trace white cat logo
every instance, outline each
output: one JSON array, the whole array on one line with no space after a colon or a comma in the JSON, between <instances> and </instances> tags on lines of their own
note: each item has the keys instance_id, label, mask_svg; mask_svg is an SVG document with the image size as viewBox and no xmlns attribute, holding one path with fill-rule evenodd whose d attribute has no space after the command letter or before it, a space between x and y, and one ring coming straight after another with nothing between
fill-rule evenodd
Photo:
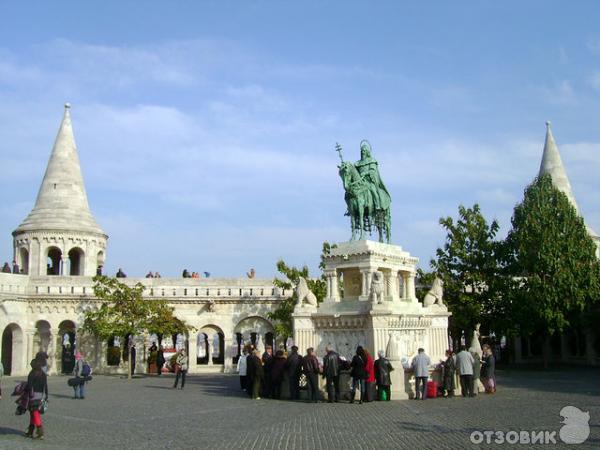
<instances>
[{"instance_id":1,"label":"white cat logo","mask_svg":"<svg viewBox=\"0 0 600 450\"><path fill-rule=\"evenodd\" d=\"M580 444L586 441L590 433L590 428L589 423L590 417L589 412L584 412L573 406L567 406L561 409L560 414L564 419L561 422L563 425L559 432L560 439L567 444Z\"/></svg>"}]
</instances>

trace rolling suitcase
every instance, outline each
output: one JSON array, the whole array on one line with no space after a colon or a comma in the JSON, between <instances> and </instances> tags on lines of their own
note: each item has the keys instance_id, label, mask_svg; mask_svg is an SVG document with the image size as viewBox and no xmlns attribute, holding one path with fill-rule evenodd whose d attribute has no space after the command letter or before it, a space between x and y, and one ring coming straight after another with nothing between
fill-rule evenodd
<instances>
[{"instance_id":1,"label":"rolling suitcase","mask_svg":"<svg viewBox=\"0 0 600 450\"><path fill-rule=\"evenodd\" d=\"M428 381L427 384L427 397L430 398L436 398L437 396L438 390L438 386L437 382L433 381Z\"/></svg>"}]
</instances>

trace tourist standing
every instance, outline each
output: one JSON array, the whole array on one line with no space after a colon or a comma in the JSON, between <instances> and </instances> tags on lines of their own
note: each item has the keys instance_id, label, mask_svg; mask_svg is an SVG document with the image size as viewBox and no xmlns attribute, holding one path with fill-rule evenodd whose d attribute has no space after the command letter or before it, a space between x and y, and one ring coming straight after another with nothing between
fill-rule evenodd
<instances>
[{"instance_id":1,"label":"tourist standing","mask_svg":"<svg viewBox=\"0 0 600 450\"><path fill-rule=\"evenodd\" d=\"M267 345L265 348L265 351L262 356L262 360L264 372L263 397L268 399L271 395L272 385L272 372L271 374L273 359L273 350L271 345Z\"/></svg>"},{"instance_id":2,"label":"tourist standing","mask_svg":"<svg viewBox=\"0 0 600 450\"><path fill-rule=\"evenodd\" d=\"M29 396L28 409L30 413L30 423L27 431L25 435L28 437L33 437L34 429L37 427L36 438L40 439L44 439L44 432L40 410L44 401L48 402L48 394L47 377L42 368L39 362L34 359L31 363L32 370L30 372L28 376L27 384L29 391Z\"/></svg>"},{"instance_id":3,"label":"tourist standing","mask_svg":"<svg viewBox=\"0 0 600 450\"><path fill-rule=\"evenodd\" d=\"M18 264L17 264L15 260L13 260L12 265L12 273L15 274L20 274L20 269Z\"/></svg>"},{"instance_id":4,"label":"tourist standing","mask_svg":"<svg viewBox=\"0 0 600 450\"><path fill-rule=\"evenodd\" d=\"M483 350L483 355L481 371L481 378L485 388L485 392L489 394L494 394L496 390L495 369L495 358L493 354L492 350L490 346L484 343Z\"/></svg>"},{"instance_id":5,"label":"tourist standing","mask_svg":"<svg viewBox=\"0 0 600 450\"><path fill-rule=\"evenodd\" d=\"M247 388L247 352L246 348L243 348L242 353L239 357L237 364L237 368L240 379L240 386L242 391L246 392Z\"/></svg>"},{"instance_id":6,"label":"tourist standing","mask_svg":"<svg viewBox=\"0 0 600 450\"><path fill-rule=\"evenodd\" d=\"M77 352L75 356L75 363L73 371L73 375L75 376L77 383L73 386L74 392L74 399L85 399L85 385L87 381L87 377L91 375L91 369L88 363L84 359L81 353Z\"/></svg>"},{"instance_id":7,"label":"tourist standing","mask_svg":"<svg viewBox=\"0 0 600 450\"><path fill-rule=\"evenodd\" d=\"M121 269L123 268L119 268L116 274L116 278L126 278L127 276L123 270Z\"/></svg>"},{"instance_id":8,"label":"tourist standing","mask_svg":"<svg viewBox=\"0 0 600 450\"><path fill-rule=\"evenodd\" d=\"M264 372L260 356L260 352L254 349L248 358L247 362L248 388L250 396L254 399L261 399L260 395L261 385L263 381L264 377Z\"/></svg>"},{"instance_id":9,"label":"tourist standing","mask_svg":"<svg viewBox=\"0 0 600 450\"><path fill-rule=\"evenodd\" d=\"M442 387L446 397L454 397L455 381L455 373L456 367L452 350L446 350L446 360L442 364L443 369L443 373L442 380L443 380Z\"/></svg>"},{"instance_id":10,"label":"tourist standing","mask_svg":"<svg viewBox=\"0 0 600 450\"><path fill-rule=\"evenodd\" d=\"M374 363L376 381L379 400L384 400L389 401L391 398L391 392L390 388L391 384L391 373L394 369L388 359L386 359L384 351L379 351L378 354L379 358Z\"/></svg>"},{"instance_id":11,"label":"tourist standing","mask_svg":"<svg viewBox=\"0 0 600 450\"><path fill-rule=\"evenodd\" d=\"M328 397L328 402L330 403L339 401L340 393L339 383L340 371L340 359L339 354L334 351L332 347L329 344L326 348L326 354L323 359L323 377L325 378Z\"/></svg>"},{"instance_id":12,"label":"tourist standing","mask_svg":"<svg viewBox=\"0 0 600 450\"><path fill-rule=\"evenodd\" d=\"M11 270L10 266L8 262L5 262L2 268L2 272L5 273L11 273Z\"/></svg>"},{"instance_id":13,"label":"tourist standing","mask_svg":"<svg viewBox=\"0 0 600 450\"><path fill-rule=\"evenodd\" d=\"M136 366L136 359L137 353L136 348L134 344L132 344L130 348L131 356L131 361L130 372L132 376L134 375Z\"/></svg>"},{"instance_id":14,"label":"tourist standing","mask_svg":"<svg viewBox=\"0 0 600 450\"><path fill-rule=\"evenodd\" d=\"M365 383L364 387L365 391L365 397L363 401L369 402L374 400L375 394L375 376L374 361L367 349L364 349L365 365Z\"/></svg>"},{"instance_id":15,"label":"tourist standing","mask_svg":"<svg viewBox=\"0 0 600 450\"><path fill-rule=\"evenodd\" d=\"M430 358L426 354L423 348L419 348L418 353L413 359L412 366L415 376L415 399L418 400L420 399L425 400L427 397L427 381L429 377L429 367L431 364Z\"/></svg>"},{"instance_id":16,"label":"tourist standing","mask_svg":"<svg viewBox=\"0 0 600 450\"><path fill-rule=\"evenodd\" d=\"M307 353L302 362L303 370L305 375L306 375L308 387L308 401L311 401L317 404L319 400L318 379L318 375L320 371L319 367L319 363L317 358L314 354L314 349L311 347L307 349Z\"/></svg>"},{"instance_id":17,"label":"tourist standing","mask_svg":"<svg viewBox=\"0 0 600 450\"><path fill-rule=\"evenodd\" d=\"M462 397L473 396L472 388L473 386L473 366L475 361L472 355L467 351L465 346L461 346L461 351L457 354L456 359L456 367L460 375L460 382L462 394Z\"/></svg>"},{"instance_id":18,"label":"tourist standing","mask_svg":"<svg viewBox=\"0 0 600 450\"><path fill-rule=\"evenodd\" d=\"M281 384L282 386L285 371L286 359L283 350L277 350L277 351L271 363L271 395L273 399L281 399Z\"/></svg>"},{"instance_id":19,"label":"tourist standing","mask_svg":"<svg viewBox=\"0 0 600 450\"><path fill-rule=\"evenodd\" d=\"M180 349L177 355L176 360L176 376L173 388L177 388L178 383L181 376L181 385L180 389L184 388L186 376L188 369L189 360L187 355L184 349Z\"/></svg>"},{"instance_id":20,"label":"tourist standing","mask_svg":"<svg viewBox=\"0 0 600 450\"><path fill-rule=\"evenodd\" d=\"M162 373L162 369L164 365L165 361L164 354L164 348L161 344L157 352L157 357L156 361L157 365L157 374L159 377Z\"/></svg>"},{"instance_id":21,"label":"tourist standing","mask_svg":"<svg viewBox=\"0 0 600 450\"><path fill-rule=\"evenodd\" d=\"M291 346L291 352L288 357L286 363L286 368L289 380L290 400L299 400L299 384L300 378L302 371L302 357L298 353L298 346Z\"/></svg>"},{"instance_id":22,"label":"tourist standing","mask_svg":"<svg viewBox=\"0 0 600 450\"><path fill-rule=\"evenodd\" d=\"M365 363L365 357L364 350L362 346L358 346L355 354L351 362L351 371L352 383L350 403L354 403L356 390L358 387L360 394L360 398L359 403L362 404L365 392L365 383L364 381L366 376Z\"/></svg>"}]
</instances>

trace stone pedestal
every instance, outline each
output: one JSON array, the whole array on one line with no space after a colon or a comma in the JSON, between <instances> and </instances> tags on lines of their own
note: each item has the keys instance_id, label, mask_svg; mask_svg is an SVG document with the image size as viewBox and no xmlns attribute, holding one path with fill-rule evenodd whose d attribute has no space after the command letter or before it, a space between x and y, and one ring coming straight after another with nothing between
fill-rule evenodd
<instances>
[{"instance_id":1,"label":"stone pedestal","mask_svg":"<svg viewBox=\"0 0 600 450\"><path fill-rule=\"evenodd\" d=\"M316 308L298 307L293 314L294 340L302 354L309 347L314 347L318 358L324 356L326 345L332 345L342 357L351 360L358 345L365 347L376 360L378 351L383 350L395 369L392 373L392 399L410 398L414 389L414 377L404 371L402 361L410 361L419 347L423 347L434 365L445 359L445 351L448 345L448 318L450 314L445 307L436 305L426 308L416 299L414 282L418 260L398 246L371 241L339 243L324 260L328 289L327 299Z\"/></svg>"}]
</instances>

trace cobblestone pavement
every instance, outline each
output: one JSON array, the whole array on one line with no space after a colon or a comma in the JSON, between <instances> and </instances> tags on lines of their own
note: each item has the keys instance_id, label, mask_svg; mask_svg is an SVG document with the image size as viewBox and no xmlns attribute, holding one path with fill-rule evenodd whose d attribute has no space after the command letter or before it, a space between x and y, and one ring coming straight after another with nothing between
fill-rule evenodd
<instances>
[{"instance_id":1,"label":"cobblestone pavement","mask_svg":"<svg viewBox=\"0 0 600 450\"><path fill-rule=\"evenodd\" d=\"M3 397L0 401L0 449L159 449L174 448L197 449L364 449L409 448L419 449L470 448L532 448L526 445L472 445L469 438L473 431L547 430L556 432L557 445L543 446L557 448L566 447L559 439L560 419L559 412L565 405L573 405L590 412L591 435L582 448L600 448L600 370L575 369L571 371L498 371L499 390L495 396L480 395L476 398L432 399L425 401L407 400L364 404L328 403L313 404L270 400L251 400L240 394L238 378L234 376L208 375L189 377L185 390L172 390L173 377L137 378L131 381L116 377L96 376L88 386L87 399L71 400L72 391L66 384L66 377L51 377L49 381L50 397L49 412L43 416L46 432L45 441L33 441L21 436L29 416L15 416L13 399L9 394L19 377L2 379Z\"/></svg>"}]
</instances>

